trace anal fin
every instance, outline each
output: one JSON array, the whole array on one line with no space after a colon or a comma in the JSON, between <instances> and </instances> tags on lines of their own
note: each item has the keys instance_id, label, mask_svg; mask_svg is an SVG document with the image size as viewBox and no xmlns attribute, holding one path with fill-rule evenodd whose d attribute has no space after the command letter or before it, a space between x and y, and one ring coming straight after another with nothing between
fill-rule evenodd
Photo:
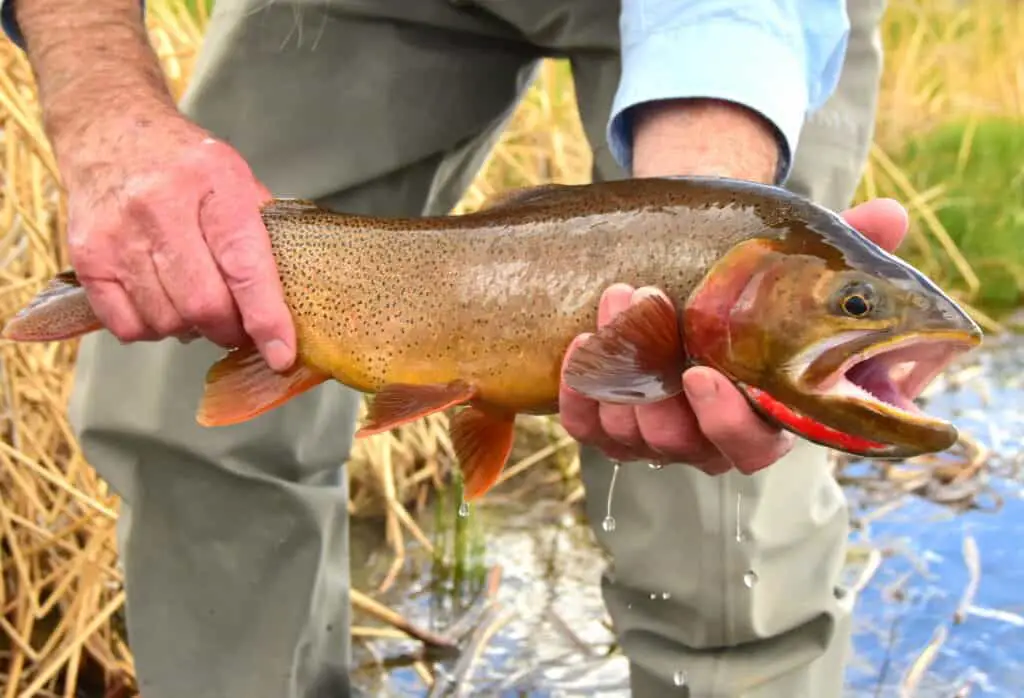
<instances>
[{"instance_id":1,"label":"anal fin","mask_svg":"<svg viewBox=\"0 0 1024 698\"><path fill-rule=\"evenodd\" d=\"M476 389L464 381L458 380L445 384L416 385L412 384L388 384L376 393L370 404L367 421L356 434L356 438L368 436L392 429L439 411L467 402L473 398Z\"/></svg>"},{"instance_id":2,"label":"anal fin","mask_svg":"<svg viewBox=\"0 0 1024 698\"><path fill-rule=\"evenodd\" d=\"M197 414L197 421L203 426L226 426L246 421L274 408L326 381L330 376L297 362L288 372L280 373L273 370L254 347L231 350L227 355L211 366L206 376L204 392Z\"/></svg>"},{"instance_id":3,"label":"anal fin","mask_svg":"<svg viewBox=\"0 0 1024 698\"><path fill-rule=\"evenodd\" d=\"M625 404L638 404L658 401L679 394L682 390L682 378L686 357L677 317L673 306L663 295L653 295L642 299L620 313L581 344L570 356L563 373L565 383L576 392L595 400Z\"/></svg>"},{"instance_id":4,"label":"anal fin","mask_svg":"<svg viewBox=\"0 0 1024 698\"><path fill-rule=\"evenodd\" d=\"M507 461L513 445L515 414L491 414L475 407L467 407L454 416L450 423L450 433L464 482L464 499L470 501L483 495L495 485Z\"/></svg>"}]
</instances>

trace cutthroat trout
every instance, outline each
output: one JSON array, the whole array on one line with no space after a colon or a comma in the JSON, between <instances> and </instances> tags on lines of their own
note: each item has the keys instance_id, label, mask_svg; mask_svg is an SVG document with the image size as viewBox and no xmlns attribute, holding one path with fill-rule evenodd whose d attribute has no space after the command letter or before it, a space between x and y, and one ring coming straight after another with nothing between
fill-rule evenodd
<instances>
[{"instance_id":1,"label":"cutthroat trout","mask_svg":"<svg viewBox=\"0 0 1024 698\"><path fill-rule=\"evenodd\" d=\"M958 439L955 426L922 413L910 400L958 355L981 343L980 329L952 299L912 266L868 240L836 214L781 188L722 178L682 177L546 186L517 191L470 215L414 218L381 218L329 212L303 200L276 199L261 208L297 331L299 360L286 374L274 373L252 347L235 348L209 369L197 419L204 426L230 425L253 418L331 378L374 397L359 436L374 434L444 409L460 407L449 424L468 499L479 497L495 483L511 450L516 413L556 414L563 356L576 335L595 331L599 297L614 282L661 288L671 302L652 296L630 307L578 348L564 370L565 383L583 395L604 401L639 405L681 394L683 370L692 365L713 366L733 381L765 419L810 441L863 457L903 457L946 449ZM72 337L101 328L72 272L65 272L5 326L3 337L21 341L45 341Z\"/></svg>"}]
</instances>

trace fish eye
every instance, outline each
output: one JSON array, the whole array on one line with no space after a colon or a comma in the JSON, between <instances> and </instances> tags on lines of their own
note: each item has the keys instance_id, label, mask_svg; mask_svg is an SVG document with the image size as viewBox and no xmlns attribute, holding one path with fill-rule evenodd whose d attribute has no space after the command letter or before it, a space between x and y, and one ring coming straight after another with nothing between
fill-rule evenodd
<instances>
[{"instance_id":1,"label":"fish eye","mask_svg":"<svg viewBox=\"0 0 1024 698\"><path fill-rule=\"evenodd\" d=\"M852 293L844 298L841 305L844 311L849 315L856 317L860 317L868 313L871 309L871 305L868 299L863 295L859 293Z\"/></svg>"},{"instance_id":2,"label":"fish eye","mask_svg":"<svg viewBox=\"0 0 1024 698\"><path fill-rule=\"evenodd\" d=\"M872 314L877 310L881 298L876 291L875 285L865 279L856 279L845 284L837 290L834 302L837 311L851 317L862 318Z\"/></svg>"}]
</instances>

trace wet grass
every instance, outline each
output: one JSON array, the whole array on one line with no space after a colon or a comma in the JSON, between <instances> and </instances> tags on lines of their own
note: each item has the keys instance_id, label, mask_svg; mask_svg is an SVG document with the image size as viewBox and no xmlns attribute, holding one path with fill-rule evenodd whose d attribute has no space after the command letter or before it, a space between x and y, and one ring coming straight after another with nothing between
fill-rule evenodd
<instances>
[{"instance_id":1,"label":"wet grass","mask_svg":"<svg viewBox=\"0 0 1024 698\"><path fill-rule=\"evenodd\" d=\"M453 607L448 610L463 610L484 589L488 570L485 562L486 542L480 518L474 515L476 506L463 500L463 483L461 477L453 477L450 486L439 490L433 502L433 519L432 542L434 547L431 559L430 584L435 599L447 601Z\"/></svg>"}]
</instances>

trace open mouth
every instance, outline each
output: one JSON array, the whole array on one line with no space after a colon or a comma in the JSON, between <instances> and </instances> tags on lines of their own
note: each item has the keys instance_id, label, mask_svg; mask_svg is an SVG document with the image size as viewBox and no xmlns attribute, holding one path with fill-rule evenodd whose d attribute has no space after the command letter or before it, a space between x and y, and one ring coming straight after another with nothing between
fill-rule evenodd
<instances>
[{"instance_id":1,"label":"open mouth","mask_svg":"<svg viewBox=\"0 0 1024 698\"><path fill-rule=\"evenodd\" d=\"M943 421L924 414L912 400L957 357L975 346L977 342L964 334L944 332L919 334L873 345L849 357L817 387L818 391L834 396L853 400L873 409L907 420L924 423L937 423Z\"/></svg>"}]
</instances>

